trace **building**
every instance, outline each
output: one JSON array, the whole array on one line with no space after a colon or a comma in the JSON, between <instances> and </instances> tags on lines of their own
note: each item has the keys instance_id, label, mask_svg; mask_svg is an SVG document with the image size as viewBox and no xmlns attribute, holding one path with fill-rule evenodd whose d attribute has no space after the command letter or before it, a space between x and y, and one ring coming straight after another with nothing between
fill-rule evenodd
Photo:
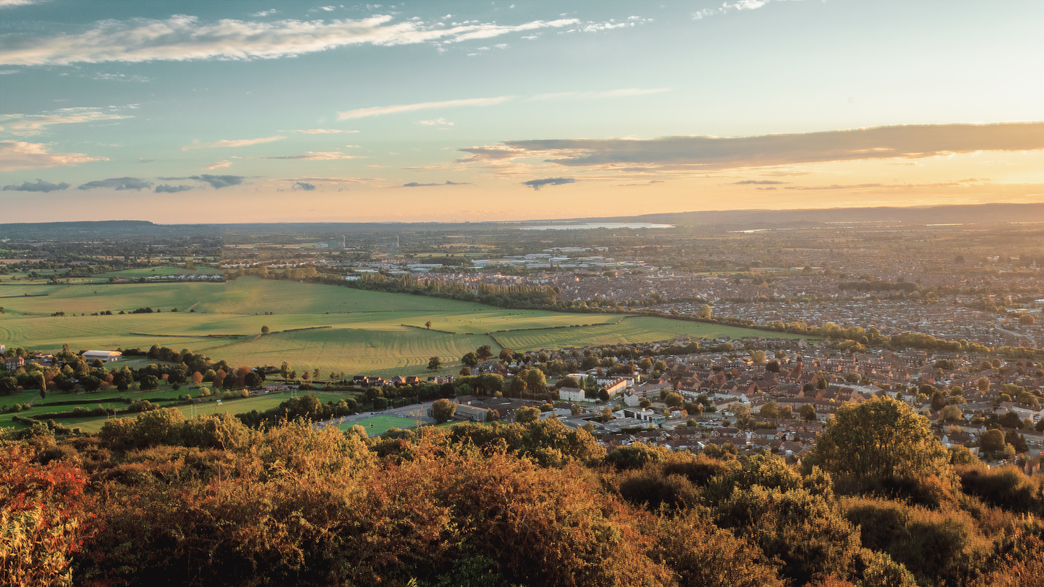
<instances>
[{"instance_id":1,"label":"building","mask_svg":"<svg viewBox=\"0 0 1044 587\"><path fill-rule=\"evenodd\" d=\"M559 399L562 401L569 401L576 402L583 401L585 397L585 391L582 389L571 387L563 387L559 389Z\"/></svg>"},{"instance_id":2,"label":"building","mask_svg":"<svg viewBox=\"0 0 1044 587\"><path fill-rule=\"evenodd\" d=\"M122 353L118 351L89 350L84 352L81 356L84 361L90 362L96 359L104 363L108 363L118 361L122 359Z\"/></svg>"},{"instance_id":3,"label":"building","mask_svg":"<svg viewBox=\"0 0 1044 587\"><path fill-rule=\"evenodd\" d=\"M4 359L4 363L6 370L12 372L25 365L24 358L16 356Z\"/></svg>"}]
</instances>

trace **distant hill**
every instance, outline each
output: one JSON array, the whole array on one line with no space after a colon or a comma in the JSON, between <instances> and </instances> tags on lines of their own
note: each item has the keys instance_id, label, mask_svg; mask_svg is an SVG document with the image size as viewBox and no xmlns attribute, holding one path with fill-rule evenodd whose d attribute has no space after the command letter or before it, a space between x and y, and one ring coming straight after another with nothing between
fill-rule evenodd
<instances>
[{"instance_id":1,"label":"distant hill","mask_svg":"<svg viewBox=\"0 0 1044 587\"><path fill-rule=\"evenodd\" d=\"M1018 204L1012 202L972 205L950 205L915 207L841 208L793 210L736 210L659 213L622 217L596 217L567 219L568 222L637 222L660 223L688 226L712 226L752 228L790 226L807 226L831 223L900 223L908 225L953 224L1044 223L1044 203ZM133 220L114 221L31 223L0 224L0 239L7 238L48 240L54 239L151 237L257 235L271 234L326 237L332 234L385 232L396 227L413 231L440 230L475 230L506 229L549 222L547 219L506 223L494 222L458 223L332 223L162 224Z\"/></svg>"}]
</instances>

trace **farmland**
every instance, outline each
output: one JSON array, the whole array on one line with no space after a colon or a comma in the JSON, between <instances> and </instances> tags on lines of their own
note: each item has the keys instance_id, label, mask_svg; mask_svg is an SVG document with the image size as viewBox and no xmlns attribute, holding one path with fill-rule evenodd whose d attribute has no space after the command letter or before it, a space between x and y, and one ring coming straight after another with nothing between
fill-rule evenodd
<instances>
[{"instance_id":1,"label":"farmland","mask_svg":"<svg viewBox=\"0 0 1044 587\"><path fill-rule=\"evenodd\" d=\"M424 373L429 357L438 356L444 360L443 372L457 372L459 357L481 345L506 346L517 351L671 339L680 334L696 337L749 336L758 331L660 318L611 314L573 314L542 311L501 309L470 302L411 295L365 291L335 286L244 277L225 283L100 283L61 285L6 284L1 286L0 343L35 350L56 351L66 342L73 349L148 348L155 344L178 349L187 348L236 365L278 365L286 360L293 369L387 376ZM145 314L129 312L146 307L157 311ZM266 325L272 333L260 335Z\"/></svg>"}]
</instances>

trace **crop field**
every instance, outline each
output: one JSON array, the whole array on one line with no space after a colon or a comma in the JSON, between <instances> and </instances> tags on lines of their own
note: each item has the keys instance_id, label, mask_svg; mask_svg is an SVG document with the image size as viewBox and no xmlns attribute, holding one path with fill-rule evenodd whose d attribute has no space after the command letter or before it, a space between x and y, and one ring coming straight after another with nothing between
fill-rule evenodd
<instances>
[{"instance_id":1,"label":"crop field","mask_svg":"<svg viewBox=\"0 0 1044 587\"><path fill-rule=\"evenodd\" d=\"M54 352L67 342L73 350L149 348L152 344L201 352L234 365L279 365L286 360L297 371L320 369L324 378L330 371L381 376L425 374L429 357L438 356L443 360L442 373L457 373L461 355L487 344L498 352L502 345L517 351L671 339L680 334L705 337L758 335L758 331L661 318L607 314L577 314L492 308L476 303L413 295L380 293L327 285L244 277L225 283L180 283L49 285L0 285L0 302L0 344ZM146 307L161 311L147 314L118 314ZM790 337L783 333L763 333L768 336ZM271 334L261 335L262 326L268 326ZM90 315L109 310L113 315ZM45 292L46 296L18 295Z\"/></svg>"}]
</instances>

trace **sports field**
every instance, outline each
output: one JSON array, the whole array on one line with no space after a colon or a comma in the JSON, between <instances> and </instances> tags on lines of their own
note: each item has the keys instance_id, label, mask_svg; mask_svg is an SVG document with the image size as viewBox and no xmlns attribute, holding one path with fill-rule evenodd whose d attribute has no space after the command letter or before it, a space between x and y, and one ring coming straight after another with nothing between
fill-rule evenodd
<instances>
[{"instance_id":1,"label":"sports field","mask_svg":"<svg viewBox=\"0 0 1044 587\"><path fill-rule=\"evenodd\" d=\"M227 283L183 283L36 285L0 285L0 344L54 352L67 342L73 350L147 348L154 344L200 352L237 366L278 365L285 361L300 373L319 368L324 379L330 372L384 376L425 374L429 358L436 355L444 361L441 373L457 373L461 355L487 344L497 352L504 346L520 351L616 343L632 343L672 339L678 335L705 337L757 335L759 331L660 318L606 314L579 314L501 309L474 303L403 294L388 294L327 285L243 277ZM160 311L147 314L118 314L147 307ZM775 337L793 336L779 333L763 333ZM109 310L113 315L92 316ZM271 333L260 335L265 325Z\"/></svg>"},{"instance_id":2,"label":"sports field","mask_svg":"<svg viewBox=\"0 0 1044 587\"><path fill-rule=\"evenodd\" d=\"M378 436L393 428L407 429L415 426L422 420L395 416L379 415L357 421L344 423L338 426L342 430L346 430L350 429L356 425L362 426L366 431L369 436Z\"/></svg>"}]
</instances>

